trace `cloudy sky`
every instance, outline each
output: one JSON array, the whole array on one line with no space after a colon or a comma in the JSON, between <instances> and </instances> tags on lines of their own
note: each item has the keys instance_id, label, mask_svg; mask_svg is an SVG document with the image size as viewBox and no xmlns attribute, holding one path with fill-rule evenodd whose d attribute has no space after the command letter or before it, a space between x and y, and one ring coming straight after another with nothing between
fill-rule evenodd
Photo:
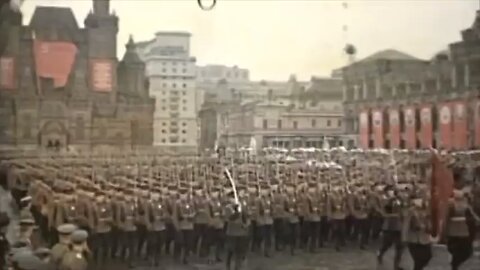
<instances>
[{"instance_id":1,"label":"cloudy sky","mask_svg":"<svg viewBox=\"0 0 480 270\"><path fill-rule=\"evenodd\" d=\"M428 59L436 52L446 48L448 44L460 40L460 31L471 26L480 4L478 0L352 0L343 1L325 0L217 0L217 6L211 11L202 11L197 4L197 0L111 0L111 8L120 18L119 45L119 57L124 53L124 44L132 33L136 42L151 39L156 31L174 30L179 31L188 31L192 33L191 54L197 57L198 64L215 64L236 65L250 69L252 79L286 80L290 74L296 74L299 79L309 79L311 75L328 76L334 68L344 65L347 61L342 50L347 42L356 45L359 59L383 49L394 48L420 58ZM91 7L91 0L25 0L23 7L25 23L29 22L35 6L45 5L72 7L80 26ZM203 0L207 4L213 0ZM348 31L343 31L346 24Z\"/></svg>"}]
</instances>

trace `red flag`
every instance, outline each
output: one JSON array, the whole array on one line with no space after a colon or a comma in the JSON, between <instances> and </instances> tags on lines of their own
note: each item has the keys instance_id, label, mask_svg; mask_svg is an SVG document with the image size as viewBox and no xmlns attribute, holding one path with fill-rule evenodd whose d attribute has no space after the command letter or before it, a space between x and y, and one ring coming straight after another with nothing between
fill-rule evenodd
<instances>
[{"instance_id":1,"label":"red flag","mask_svg":"<svg viewBox=\"0 0 480 270\"><path fill-rule=\"evenodd\" d=\"M415 108L413 107L407 107L404 112L405 132L405 136L406 148L409 149L415 149L416 147L416 127Z\"/></svg>"},{"instance_id":2,"label":"red flag","mask_svg":"<svg viewBox=\"0 0 480 270\"><path fill-rule=\"evenodd\" d=\"M448 149L448 150L452 148L453 144L452 143L452 124L451 105L448 103L444 103L440 105L439 113L440 119L439 123L440 123L439 129L440 137L440 146L443 148Z\"/></svg>"},{"instance_id":3,"label":"red flag","mask_svg":"<svg viewBox=\"0 0 480 270\"><path fill-rule=\"evenodd\" d=\"M467 148L468 140L467 136L468 136L467 118L466 107L465 102L459 101L454 103L454 112L455 112L453 120L453 134L454 132L453 140L453 144L456 149L462 150Z\"/></svg>"},{"instance_id":4,"label":"red flag","mask_svg":"<svg viewBox=\"0 0 480 270\"><path fill-rule=\"evenodd\" d=\"M68 77L72 69L77 51L77 47L73 44L68 42L48 41L40 41L34 38L34 50L36 74L38 78L49 78L53 79L55 87L64 87L68 81Z\"/></svg>"},{"instance_id":5,"label":"red flag","mask_svg":"<svg viewBox=\"0 0 480 270\"><path fill-rule=\"evenodd\" d=\"M436 153L433 153L432 158L432 176L430 185L431 191L431 200L430 204L431 212L432 236L441 235L442 231L441 231L445 220L448 208L448 201L452 194L453 190L454 181L452 172L447 166L444 162L442 162Z\"/></svg>"},{"instance_id":6,"label":"red flag","mask_svg":"<svg viewBox=\"0 0 480 270\"><path fill-rule=\"evenodd\" d=\"M373 112L373 126L374 146L376 148L384 148L384 144L383 115L383 111L380 109L375 109Z\"/></svg>"},{"instance_id":7,"label":"red flag","mask_svg":"<svg viewBox=\"0 0 480 270\"><path fill-rule=\"evenodd\" d=\"M431 118L432 120L432 115L431 106L429 105L423 105L420 112L421 118L421 143L422 147L426 148L430 148L432 147L433 135L433 128Z\"/></svg>"},{"instance_id":8,"label":"red flag","mask_svg":"<svg viewBox=\"0 0 480 270\"><path fill-rule=\"evenodd\" d=\"M390 144L391 148L395 149L400 147L400 134L399 117L399 113L397 109L390 109L389 114L390 134Z\"/></svg>"}]
</instances>

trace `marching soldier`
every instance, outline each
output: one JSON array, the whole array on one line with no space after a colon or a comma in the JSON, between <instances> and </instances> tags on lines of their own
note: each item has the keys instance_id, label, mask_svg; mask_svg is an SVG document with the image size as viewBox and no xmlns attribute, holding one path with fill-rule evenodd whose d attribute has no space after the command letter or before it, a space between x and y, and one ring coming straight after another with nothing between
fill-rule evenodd
<instances>
[{"instance_id":1,"label":"marching soldier","mask_svg":"<svg viewBox=\"0 0 480 270\"><path fill-rule=\"evenodd\" d=\"M386 186L385 189L387 195L383 201L382 214L384 218L383 231L383 237L381 246L378 254L377 259L380 264L383 262L383 256L388 249L393 245L395 246L394 267L395 270L400 269L400 263L403 250L403 245L401 239L401 225L402 223L401 218L401 213L403 207L396 191L393 186Z\"/></svg>"},{"instance_id":2,"label":"marching soldier","mask_svg":"<svg viewBox=\"0 0 480 270\"><path fill-rule=\"evenodd\" d=\"M93 219L91 223L92 233L93 233L92 237L94 260L100 263L105 263L110 253L111 243L111 226L113 222L113 211L111 202L106 198L106 194L102 191L96 191L96 202L92 208L92 215Z\"/></svg>"},{"instance_id":3,"label":"marching soldier","mask_svg":"<svg viewBox=\"0 0 480 270\"><path fill-rule=\"evenodd\" d=\"M295 192L295 184L286 184L286 191L285 210L287 214L288 230L287 244L289 245L291 254L293 255L297 244L297 240L300 234L299 221L297 203L297 198Z\"/></svg>"},{"instance_id":4,"label":"marching soldier","mask_svg":"<svg viewBox=\"0 0 480 270\"><path fill-rule=\"evenodd\" d=\"M263 250L265 257L270 257L272 236L273 230L272 205L269 190L270 188L267 182L263 182L261 185L261 191L260 198L257 200L259 215L257 219L257 226L259 230L260 243L263 243Z\"/></svg>"},{"instance_id":5,"label":"marching soldier","mask_svg":"<svg viewBox=\"0 0 480 270\"><path fill-rule=\"evenodd\" d=\"M306 215L304 218L304 222L306 223L307 235L306 243L309 251L311 252L315 252L317 246L318 234L320 230L320 212L319 208L317 183L311 180L308 185L308 191L306 199L308 207Z\"/></svg>"},{"instance_id":6,"label":"marching soldier","mask_svg":"<svg viewBox=\"0 0 480 270\"><path fill-rule=\"evenodd\" d=\"M162 250L164 246L166 229L167 212L164 199L161 194L162 190L155 190L151 196L152 196L147 208L149 220L148 221L148 229L149 233L147 246L148 256L151 261L152 261L154 266L158 266L160 261Z\"/></svg>"},{"instance_id":7,"label":"marching soldier","mask_svg":"<svg viewBox=\"0 0 480 270\"><path fill-rule=\"evenodd\" d=\"M117 220L121 235L120 246L121 253L120 257L131 264L135 258L136 239L136 235L135 216L137 206L134 198L134 194L132 189L128 189L124 191L124 199L119 202L117 212Z\"/></svg>"},{"instance_id":8,"label":"marching soldier","mask_svg":"<svg viewBox=\"0 0 480 270\"><path fill-rule=\"evenodd\" d=\"M354 194L350 197L349 206L350 211L354 219L354 236L359 237L360 245L360 249L365 249L365 245L368 245L369 231L370 229L368 221L367 202L367 198L366 191L361 188L357 188Z\"/></svg>"},{"instance_id":9,"label":"marching soldier","mask_svg":"<svg viewBox=\"0 0 480 270\"><path fill-rule=\"evenodd\" d=\"M142 252L145 246L146 241L147 237L148 211L147 212L148 206L148 188L149 188L147 184L141 183L143 184L138 185L138 189L135 195L134 201L136 206L135 211L136 240L137 246L136 252L136 256L138 259L142 258Z\"/></svg>"},{"instance_id":10,"label":"marching soldier","mask_svg":"<svg viewBox=\"0 0 480 270\"><path fill-rule=\"evenodd\" d=\"M61 224L57 229L57 230L59 234L59 242L54 245L51 250L51 262L53 266L54 266L56 270L60 265L61 261L68 250L69 252L69 246L71 243L71 234L76 230L76 226L72 224Z\"/></svg>"},{"instance_id":11,"label":"marching soldier","mask_svg":"<svg viewBox=\"0 0 480 270\"><path fill-rule=\"evenodd\" d=\"M333 236L335 243L335 248L338 252L341 246L345 245L346 227L346 218L348 213L347 210L347 202L346 195L344 191L341 187L337 187L337 188L333 190L328 203L329 203L329 216L331 220Z\"/></svg>"},{"instance_id":12,"label":"marching soldier","mask_svg":"<svg viewBox=\"0 0 480 270\"><path fill-rule=\"evenodd\" d=\"M180 190L180 197L175 206L174 211L174 217L176 225L176 235L174 256L177 260L181 258L183 263L187 264L189 255L192 250L193 240L193 232L194 226L193 222L196 213L191 199L188 195L188 187L184 185Z\"/></svg>"},{"instance_id":13,"label":"marching soldier","mask_svg":"<svg viewBox=\"0 0 480 270\"><path fill-rule=\"evenodd\" d=\"M430 212L427 201L423 198L416 196L412 196L412 206L408 209L403 221L402 234L402 240L408 244L408 248L412 257L414 264L414 270L423 270L428 264L432 256L432 249L431 244L434 240L430 234L431 232L431 225Z\"/></svg>"},{"instance_id":14,"label":"marching soldier","mask_svg":"<svg viewBox=\"0 0 480 270\"><path fill-rule=\"evenodd\" d=\"M285 221L286 215L285 206L286 200L285 195L281 191L278 185L279 183L275 181L271 183L272 191L272 209L273 225L275 240L275 247L276 251L282 250L285 244Z\"/></svg>"},{"instance_id":15,"label":"marching soldier","mask_svg":"<svg viewBox=\"0 0 480 270\"><path fill-rule=\"evenodd\" d=\"M208 249L214 248L214 254L213 254L215 262L220 262L221 260L220 256L223 248L225 219L224 221L222 200L221 200L219 187L212 187L209 205L209 215L210 217L208 231Z\"/></svg>"},{"instance_id":16,"label":"marching soldier","mask_svg":"<svg viewBox=\"0 0 480 270\"><path fill-rule=\"evenodd\" d=\"M225 216L227 221L226 226L227 257L226 262L227 270L231 269L232 258L235 265L235 270L239 270L242 269L248 248L249 220L247 216L248 206L246 198L241 198L238 203L233 196L233 194L229 194L231 199L225 210ZM237 192L244 192L245 187L241 186L237 186Z\"/></svg>"},{"instance_id":17,"label":"marching soldier","mask_svg":"<svg viewBox=\"0 0 480 270\"><path fill-rule=\"evenodd\" d=\"M198 248L200 249L198 253L200 257L204 257L208 254L207 251L207 241L206 237L207 233L207 227L209 219L209 215L208 206L209 208L208 200L202 186L197 185L195 191L194 198L193 202L194 202L195 215L194 222L194 236L193 247L196 252Z\"/></svg>"}]
</instances>

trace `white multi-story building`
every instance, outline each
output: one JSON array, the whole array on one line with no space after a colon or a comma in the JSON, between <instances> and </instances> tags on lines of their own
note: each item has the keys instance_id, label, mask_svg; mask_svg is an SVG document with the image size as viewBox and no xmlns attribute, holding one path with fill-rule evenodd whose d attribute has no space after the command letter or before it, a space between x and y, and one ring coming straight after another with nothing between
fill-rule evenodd
<instances>
[{"instance_id":1,"label":"white multi-story building","mask_svg":"<svg viewBox=\"0 0 480 270\"><path fill-rule=\"evenodd\" d=\"M156 99L154 118L154 147L169 149L182 153L190 152L196 152L198 143L198 134L197 113L199 101L196 89L196 59L190 55L190 40L191 34L184 32L157 32L154 39L144 42L137 43L137 49L140 56L146 64L146 72L149 79L149 94Z\"/></svg>"}]
</instances>

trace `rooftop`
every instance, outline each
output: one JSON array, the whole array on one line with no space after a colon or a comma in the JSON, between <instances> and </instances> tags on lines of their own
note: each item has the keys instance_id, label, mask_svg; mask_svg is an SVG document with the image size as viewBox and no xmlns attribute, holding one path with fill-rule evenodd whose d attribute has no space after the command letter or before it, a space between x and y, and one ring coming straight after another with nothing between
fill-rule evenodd
<instances>
[{"instance_id":1,"label":"rooftop","mask_svg":"<svg viewBox=\"0 0 480 270\"><path fill-rule=\"evenodd\" d=\"M381 60L396 60L423 61L420 59L403 52L393 49L386 49L373 54L359 61L362 62L367 62Z\"/></svg>"}]
</instances>

